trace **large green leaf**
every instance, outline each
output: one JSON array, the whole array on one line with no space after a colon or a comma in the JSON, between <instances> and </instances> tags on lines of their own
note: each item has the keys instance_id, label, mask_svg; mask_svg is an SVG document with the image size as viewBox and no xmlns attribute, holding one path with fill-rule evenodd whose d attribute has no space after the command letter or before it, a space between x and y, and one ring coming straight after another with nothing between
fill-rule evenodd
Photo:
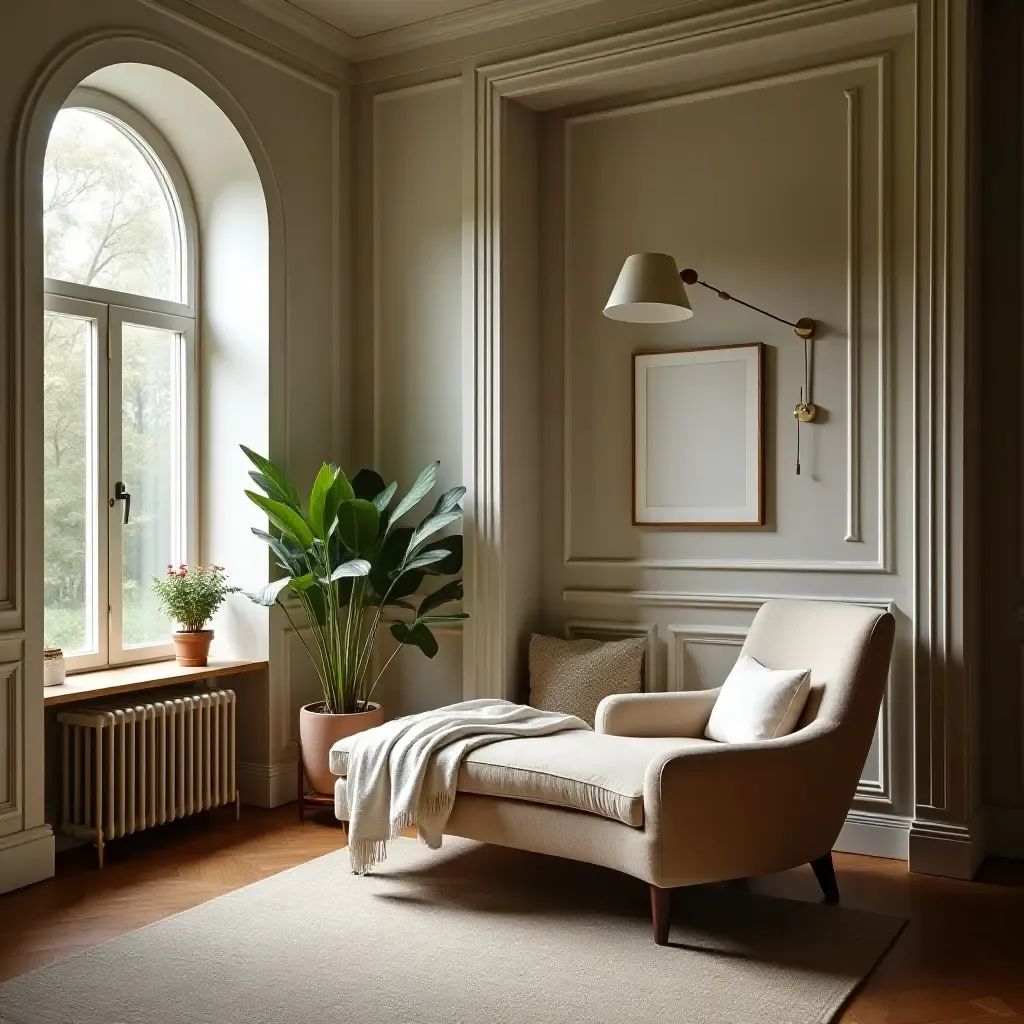
<instances>
[{"instance_id":1,"label":"large green leaf","mask_svg":"<svg viewBox=\"0 0 1024 1024\"><path fill-rule=\"evenodd\" d=\"M269 607L275 605L280 594L292 581L292 577L285 577L268 584L259 591L245 594L249 599L258 605Z\"/></svg>"},{"instance_id":2,"label":"large green leaf","mask_svg":"<svg viewBox=\"0 0 1024 1024\"><path fill-rule=\"evenodd\" d=\"M388 606L399 605L403 599L416 593L424 579L424 572L416 570L402 573L398 578L393 580L389 575L378 567L374 567L370 574L370 581L377 596L377 604L383 602ZM387 594L387 601L383 601Z\"/></svg>"},{"instance_id":3,"label":"large green leaf","mask_svg":"<svg viewBox=\"0 0 1024 1024\"><path fill-rule=\"evenodd\" d=\"M438 563L447 557L448 553L440 549L428 552L422 552L416 555L405 564L405 571L420 569L433 564Z\"/></svg>"},{"instance_id":4,"label":"large green leaf","mask_svg":"<svg viewBox=\"0 0 1024 1024\"><path fill-rule=\"evenodd\" d=\"M410 510L431 491L436 482L437 473L440 463L436 462L430 464L422 470L409 492L404 496L394 511L391 520L392 524L397 522L404 514Z\"/></svg>"},{"instance_id":5,"label":"large green leaf","mask_svg":"<svg viewBox=\"0 0 1024 1024\"><path fill-rule=\"evenodd\" d=\"M334 521L334 515L336 508L330 510L330 494L340 471L324 462L315 479L310 495L309 504L308 521L313 530L321 539L325 539Z\"/></svg>"},{"instance_id":6,"label":"large green leaf","mask_svg":"<svg viewBox=\"0 0 1024 1024\"><path fill-rule=\"evenodd\" d=\"M463 599L463 580L454 580L445 584L432 593L423 598L417 611L417 618L421 618L437 608L449 603Z\"/></svg>"},{"instance_id":7,"label":"large green leaf","mask_svg":"<svg viewBox=\"0 0 1024 1024\"><path fill-rule=\"evenodd\" d=\"M305 550L312 547L314 538L311 530L302 515L286 505L246 489L245 494L259 507L266 513L270 521L281 530L287 536Z\"/></svg>"},{"instance_id":8,"label":"large green leaf","mask_svg":"<svg viewBox=\"0 0 1024 1024\"><path fill-rule=\"evenodd\" d=\"M422 623L416 623L411 626L402 621L397 621L391 624L390 630L394 638L401 644L416 646L429 658L433 658L438 653L438 645L436 639L428 627Z\"/></svg>"},{"instance_id":9,"label":"large green leaf","mask_svg":"<svg viewBox=\"0 0 1024 1024\"><path fill-rule=\"evenodd\" d=\"M371 502L360 499L353 499L342 502L338 510L338 532L345 545L354 553L359 554L367 550L377 537L379 514L376 508Z\"/></svg>"},{"instance_id":10,"label":"large green leaf","mask_svg":"<svg viewBox=\"0 0 1024 1024\"><path fill-rule=\"evenodd\" d=\"M291 495L263 474L254 470L249 472L249 476L257 486L269 497L291 507Z\"/></svg>"},{"instance_id":11,"label":"large green leaf","mask_svg":"<svg viewBox=\"0 0 1024 1024\"><path fill-rule=\"evenodd\" d=\"M448 511L430 515L416 528L410 540L408 549L410 553L414 552L430 537L448 525L462 517L461 507Z\"/></svg>"},{"instance_id":12,"label":"large green leaf","mask_svg":"<svg viewBox=\"0 0 1024 1024\"><path fill-rule=\"evenodd\" d=\"M432 515L451 511L457 507L467 490L465 486L457 486L446 491L439 497L431 514Z\"/></svg>"},{"instance_id":13,"label":"large green leaf","mask_svg":"<svg viewBox=\"0 0 1024 1024\"><path fill-rule=\"evenodd\" d=\"M366 577L372 568L370 562L363 559L353 559L336 567L331 574L330 578L330 582L334 582L346 578Z\"/></svg>"},{"instance_id":14,"label":"large green leaf","mask_svg":"<svg viewBox=\"0 0 1024 1024\"><path fill-rule=\"evenodd\" d=\"M373 503L380 513L384 513L394 496L397 490L397 482L393 481L372 499Z\"/></svg>"},{"instance_id":15,"label":"large green leaf","mask_svg":"<svg viewBox=\"0 0 1024 1024\"><path fill-rule=\"evenodd\" d=\"M314 586L316 581L314 574L310 572L294 578L290 582L290 588L297 593L304 593Z\"/></svg>"},{"instance_id":16,"label":"large green leaf","mask_svg":"<svg viewBox=\"0 0 1024 1024\"><path fill-rule=\"evenodd\" d=\"M257 528L251 528L252 533L265 542L277 558L279 566L294 575L300 575L302 571L302 553L295 545L291 549L284 540Z\"/></svg>"},{"instance_id":17,"label":"large green leaf","mask_svg":"<svg viewBox=\"0 0 1024 1024\"><path fill-rule=\"evenodd\" d=\"M442 550L448 553L446 558L430 566L426 571L431 574L440 575L454 575L461 571L463 564L463 537L459 534L453 534L427 545L422 548L420 554L436 550Z\"/></svg>"},{"instance_id":18,"label":"large green leaf","mask_svg":"<svg viewBox=\"0 0 1024 1024\"><path fill-rule=\"evenodd\" d=\"M352 484L354 491L354 496L364 500L372 501L380 493L385 489L385 483L383 479L376 471L364 468L360 470L352 480Z\"/></svg>"},{"instance_id":19,"label":"large green leaf","mask_svg":"<svg viewBox=\"0 0 1024 1024\"><path fill-rule=\"evenodd\" d=\"M297 491L284 474L272 461L241 444L242 451L264 476L268 480L287 498L275 498L275 500L281 500L295 511L301 512L301 500Z\"/></svg>"},{"instance_id":20,"label":"large green leaf","mask_svg":"<svg viewBox=\"0 0 1024 1024\"><path fill-rule=\"evenodd\" d=\"M326 528L328 532L336 516L338 509L342 502L353 499L356 495L352 485L343 471L339 469L325 507Z\"/></svg>"}]
</instances>

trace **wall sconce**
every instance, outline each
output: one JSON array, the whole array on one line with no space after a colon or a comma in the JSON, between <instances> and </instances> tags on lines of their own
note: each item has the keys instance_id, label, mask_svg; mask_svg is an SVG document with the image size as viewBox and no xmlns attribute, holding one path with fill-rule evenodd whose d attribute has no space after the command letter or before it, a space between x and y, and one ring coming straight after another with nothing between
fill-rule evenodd
<instances>
[{"instance_id":1,"label":"wall sconce","mask_svg":"<svg viewBox=\"0 0 1024 1024\"><path fill-rule=\"evenodd\" d=\"M800 389L800 399L794 410L797 427L797 458L796 473L800 473L799 424L815 422L818 410L811 400L810 360L809 346L814 338L816 323L812 318L804 317L792 322L742 300L700 279L698 273L690 268L679 271L675 259L670 255L662 253L639 253L628 256L625 261L604 310L605 316L615 320L634 323L669 323L689 319L693 313L684 285L698 284L716 293L720 299L737 303L793 328L795 335L804 342L804 384Z\"/></svg>"}]
</instances>

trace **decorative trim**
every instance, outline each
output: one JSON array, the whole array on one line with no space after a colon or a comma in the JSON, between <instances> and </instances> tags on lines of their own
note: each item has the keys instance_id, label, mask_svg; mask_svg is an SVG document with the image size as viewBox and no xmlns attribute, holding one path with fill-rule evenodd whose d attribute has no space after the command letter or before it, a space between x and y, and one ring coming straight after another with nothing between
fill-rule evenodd
<instances>
[{"instance_id":1,"label":"decorative trim","mask_svg":"<svg viewBox=\"0 0 1024 1024\"><path fill-rule=\"evenodd\" d=\"M984 846L979 840L982 824L980 818L967 825L915 819L911 824L909 840L909 866L911 871L964 880L969 880L973 878L985 854Z\"/></svg>"},{"instance_id":2,"label":"decorative trim","mask_svg":"<svg viewBox=\"0 0 1024 1024\"><path fill-rule=\"evenodd\" d=\"M54 836L50 825L44 825L0 837L0 893L5 893L54 876Z\"/></svg>"},{"instance_id":3,"label":"decorative trim","mask_svg":"<svg viewBox=\"0 0 1024 1024\"><path fill-rule=\"evenodd\" d=\"M243 0L247 5L293 30L344 57L356 61L364 61L391 55L442 41L448 41L478 33L510 26L564 11L589 6L599 0L504 0L500 3L479 4L469 9L438 16L362 36L354 36L339 27L300 8L288 0Z\"/></svg>"},{"instance_id":4,"label":"decorative trim","mask_svg":"<svg viewBox=\"0 0 1024 1024\"><path fill-rule=\"evenodd\" d=\"M765 603L772 600L817 601L860 605L894 613L897 606L896 599L884 597L865 598L828 595L761 594L747 595L635 590L565 588L562 592L562 601L570 603L620 606L624 604L647 606L664 606L678 608L699 608L732 611L755 612Z\"/></svg>"},{"instance_id":5,"label":"decorative trim","mask_svg":"<svg viewBox=\"0 0 1024 1024\"><path fill-rule=\"evenodd\" d=\"M629 569L840 573L891 573L887 560L890 510L888 481L894 454L888 424L889 367L888 348L888 310L882 298L888 294L888 255L882 244L887 235L886 181L888 172L887 133L887 54L877 54L744 81L721 87L578 115L566 119L563 146L563 191L564 197L563 279L567 292L571 274L571 129L578 124L610 119L754 91L788 83L812 80L856 69L875 69L879 87L878 150L879 261L877 268L879 293L878 330L878 530L876 560L788 559L614 558L574 555L572 537L572 331L570 303L563 298L563 477L566 483L563 504L563 564L581 568L621 567ZM847 508L844 541L861 543L860 394L860 309L861 301L860 234L861 198L860 89L844 90L847 103L848 184L847 191Z\"/></svg>"},{"instance_id":6,"label":"decorative trim","mask_svg":"<svg viewBox=\"0 0 1024 1024\"><path fill-rule=\"evenodd\" d=\"M249 7L270 18L314 42L326 47L337 54L348 59L354 59L359 46L359 40L328 22L286 0L241 0Z\"/></svg>"},{"instance_id":7,"label":"decorative trim","mask_svg":"<svg viewBox=\"0 0 1024 1024\"><path fill-rule=\"evenodd\" d=\"M685 669L687 645L697 644L741 647L746 639L749 627L717 626L687 626L671 625L669 629L667 673L666 690L671 692L701 689L688 683Z\"/></svg>"},{"instance_id":8,"label":"decorative trim","mask_svg":"<svg viewBox=\"0 0 1024 1024\"><path fill-rule=\"evenodd\" d=\"M897 815L851 810L847 815L846 821L833 847L837 851L901 860L905 861L909 859L911 819Z\"/></svg>"},{"instance_id":9,"label":"decorative trim","mask_svg":"<svg viewBox=\"0 0 1024 1024\"><path fill-rule=\"evenodd\" d=\"M847 104L847 389L847 521L845 542L861 543L860 516L859 397L860 299L861 278L860 257L860 90L855 88L844 91Z\"/></svg>"},{"instance_id":10,"label":"decorative trim","mask_svg":"<svg viewBox=\"0 0 1024 1024\"><path fill-rule=\"evenodd\" d=\"M268 808L278 807L294 801L297 787L297 759L293 757L291 761L267 765L245 762L236 762L236 784L242 804Z\"/></svg>"},{"instance_id":11,"label":"decorative trim","mask_svg":"<svg viewBox=\"0 0 1024 1024\"><path fill-rule=\"evenodd\" d=\"M643 672L645 692L655 692L659 691L657 666L658 660L657 642L658 630L656 623L623 621L569 619L564 622L563 629L567 639L595 639L646 638L646 647Z\"/></svg>"},{"instance_id":12,"label":"decorative trim","mask_svg":"<svg viewBox=\"0 0 1024 1024\"><path fill-rule=\"evenodd\" d=\"M7 691L5 700L0 701L0 728L7 730L7 763L0 768L6 780L7 788L6 800L0 804L0 829L4 822L13 819L21 820L23 813L23 771L22 756L23 734L23 665L21 661L0 662L0 685Z\"/></svg>"}]
</instances>

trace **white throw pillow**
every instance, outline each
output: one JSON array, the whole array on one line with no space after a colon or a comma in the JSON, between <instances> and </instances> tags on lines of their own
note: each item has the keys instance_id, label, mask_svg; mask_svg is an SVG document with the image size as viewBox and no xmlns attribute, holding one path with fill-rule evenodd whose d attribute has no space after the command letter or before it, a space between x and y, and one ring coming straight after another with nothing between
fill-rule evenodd
<instances>
[{"instance_id":1,"label":"white throw pillow","mask_svg":"<svg viewBox=\"0 0 1024 1024\"><path fill-rule=\"evenodd\" d=\"M764 740L787 735L796 728L810 690L810 669L784 670L768 669L748 655L741 655L727 678L713 707L705 733L706 738L725 743L744 743Z\"/></svg>"}]
</instances>

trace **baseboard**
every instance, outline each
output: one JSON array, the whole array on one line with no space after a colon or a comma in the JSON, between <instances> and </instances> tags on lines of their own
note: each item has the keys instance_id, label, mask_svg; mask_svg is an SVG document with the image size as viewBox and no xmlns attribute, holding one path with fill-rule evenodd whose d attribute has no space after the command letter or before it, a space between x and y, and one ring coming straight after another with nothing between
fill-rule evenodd
<instances>
[{"instance_id":1,"label":"baseboard","mask_svg":"<svg viewBox=\"0 0 1024 1024\"><path fill-rule=\"evenodd\" d=\"M1024 808L1006 807L989 807L983 812L984 818L985 851L987 855L1015 858L1024 858Z\"/></svg>"},{"instance_id":2,"label":"baseboard","mask_svg":"<svg viewBox=\"0 0 1024 1024\"><path fill-rule=\"evenodd\" d=\"M239 791L242 803L261 807L272 808L296 801L297 791L297 764L293 762L265 765L242 762L236 764L236 784Z\"/></svg>"},{"instance_id":3,"label":"baseboard","mask_svg":"<svg viewBox=\"0 0 1024 1024\"><path fill-rule=\"evenodd\" d=\"M846 821L834 846L835 851L902 860L907 861L909 854L910 819L890 814L853 810L848 813Z\"/></svg>"},{"instance_id":4,"label":"baseboard","mask_svg":"<svg viewBox=\"0 0 1024 1024\"><path fill-rule=\"evenodd\" d=\"M54 873L54 835L49 824L0 837L0 894L52 877Z\"/></svg>"},{"instance_id":5,"label":"baseboard","mask_svg":"<svg viewBox=\"0 0 1024 1024\"><path fill-rule=\"evenodd\" d=\"M956 879L969 880L973 878L985 855L982 820L976 817L969 826L940 822L916 820L911 824L909 866L911 871Z\"/></svg>"}]
</instances>

